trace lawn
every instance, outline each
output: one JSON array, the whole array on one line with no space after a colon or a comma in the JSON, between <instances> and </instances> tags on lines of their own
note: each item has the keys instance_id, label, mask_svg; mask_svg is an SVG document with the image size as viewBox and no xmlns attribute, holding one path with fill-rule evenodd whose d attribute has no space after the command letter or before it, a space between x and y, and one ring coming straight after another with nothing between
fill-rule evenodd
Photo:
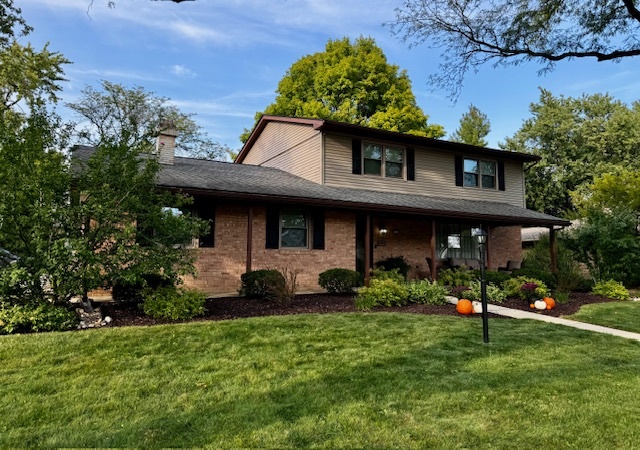
<instances>
[{"instance_id":1,"label":"lawn","mask_svg":"<svg viewBox=\"0 0 640 450\"><path fill-rule=\"evenodd\" d=\"M619 329L632 332L640 333L640 302L627 301L629 302L621 302L601 303L585 305L576 313L566 317L568 319L600 325Z\"/></svg>"},{"instance_id":2,"label":"lawn","mask_svg":"<svg viewBox=\"0 0 640 450\"><path fill-rule=\"evenodd\" d=\"M534 321L490 319L492 343L483 345L479 319L391 313L363 313L272 317L149 327L114 328L80 332L0 337L0 447L172 447L176 446L247 447L414 447L589 448L635 447L640 441L640 342Z\"/></svg>"}]
</instances>

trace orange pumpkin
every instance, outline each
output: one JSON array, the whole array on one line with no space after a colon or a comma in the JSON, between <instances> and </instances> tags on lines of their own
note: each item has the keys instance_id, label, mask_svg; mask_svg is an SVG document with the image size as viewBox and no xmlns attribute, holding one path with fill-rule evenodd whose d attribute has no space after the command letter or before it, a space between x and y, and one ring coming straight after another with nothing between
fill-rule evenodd
<instances>
[{"instance_id":1,"label":"orange pumpkin","mask_svg":"<svg viewBox=\"0 0 640 450\"><path fill-rule=\"evenodd\" d=\"M456 308L457 312L463 315L469 315L473 313L473 306L471 301L467 299L460 299L457 304Z\"/></svg>"},{"instance_id":2,"label":"orange pumpkin","mask_svg":"<svg viewBox=\"0 0 640 450\"><path fill-rule=\"evenodd\" d=\"M530 306L530 308L534 308L536 306L532 303L528 306Z\"/></svg>"},{"instance_id":3,"label":"orange pumpkin","mask_svg":"<svg viewBox=\"0 0 640 450\"><path fill-rule=\"evenodd\" d=\"M542 299L546 304L548 310L553 309L556 305L555 301L553 298L549 297L546 297Z\"/></svg>"}]
</instances>

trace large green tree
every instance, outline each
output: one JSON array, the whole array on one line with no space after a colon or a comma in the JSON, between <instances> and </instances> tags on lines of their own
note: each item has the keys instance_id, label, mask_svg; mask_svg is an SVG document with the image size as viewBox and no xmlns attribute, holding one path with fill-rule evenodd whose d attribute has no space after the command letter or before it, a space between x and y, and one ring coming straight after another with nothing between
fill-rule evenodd
<instances>
[{"instance_id":1,"label":"large green tree","mask_svg":"<svg viewBox=\"0 0 640 450\"><path fill-rule=\"evenodd\" d=\"M485 138L489 133L491 128L490 122L486 114L482 113L478 108L471 104L468 111L464 114L460 120L460 125L451 136L450 140L478 146L487 146L488 144Z\"/></svg>"},{"instance_id":2,"label":"large green tree","mask_svg":"<svg viewBox=\"0 0 640 450\"><path fill-rule=\"evenodd\" d=\"M428 117L416 103L408 75L396 65L389 64L383 52L372 38L361 37L352 42L347 38L328 41L325 51L305 56L293 64L279 83L275 101L262 112L256 113L256 122L263 114L328 119L392 131L404 132L435 138L444 136L443 126L428 123ZM245 132L241 139L245 141L249 134Z\"/></svg>"},{"instance_id":3,"label":"large green tree","mask_svg":"<svg viewBox=\"0 0 640 450\"><path fill-rule=\"evenodd\" d=\"M487 63L495 65L515 65L530 61L541 64L541 72L552 70L558 61L576 58L593 58L599 61L607 61L640 55L640 12L636 0L405 0L396 11L396 19L390 24L394 33L404 41L416 45L424 44L434 48L442 49L440 69L431 79L432 85L448 89L454 99L459 94L465 74Z\"/></svg>"},{"instance_id":4,"label":"large green tree","mask_svg":"<svg viewBox=\"0 0 640 450\"><path fill-rule=\"evenodd\" d=\"M139 86L128 88L122 85L103 80L99 89L89 86L85 87L79 100L66 105L76 113L79 120L79 143L97 146L101 144L105 139L118 145L153 147L158 132L157 127L161 120L171 120L177 129L176 149L186 155L203 159L224 159L229 152L228 148L212 140L195 120L193 114L183 113L165 97L156 95Z\"/></svg>"},{"instance_id":5,"label":"large green tree","mask_svg":"<svg viewBox=\"0 0 640 450\"><path fill-rule=\"evenodd\" d=\"M585 95L578 98L555 96L547 90L541 90L539 101L530 105L531 116L513 136L500 145L504 148L513 151L529 152L541 157L541 161L526 169L527 207L555 215L569 217L576 212L576 208L570 193L592 182L594 177L611 172L622 166L640 168L640 161L637 157L637 150L640 146L640 101L629 106L605 94Z\"/></svg>"}]
</instances>

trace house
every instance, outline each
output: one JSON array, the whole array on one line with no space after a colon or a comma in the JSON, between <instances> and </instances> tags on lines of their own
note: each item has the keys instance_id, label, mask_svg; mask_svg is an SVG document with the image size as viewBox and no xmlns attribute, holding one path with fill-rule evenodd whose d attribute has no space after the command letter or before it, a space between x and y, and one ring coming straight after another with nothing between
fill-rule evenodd
<instances>
[{"instance_id":1,"label":"house","mask_svg":"<svg viewBox=\"0 0 640 450\"><path fill-rule=\"evenodd\" d=\"M403 256L410 264L409 278L435 276L442 264L471 261L479 257L478 244L471 234L473 228L483 227L488 233L487 260L490 270L505 266L509 261L522 259L521 226L568 226L568 221L525 209L524 169L538 160L536 156L490 149L326 120L263 116L233 163L190 159L174 155L176 132L170 129L163 130L158 139L158 153L162 167L158 181L158 187L193 195L193 213L211 222L210 231L198 241L197 278L185 282L212 294L238 291L241 275L247 271L266 268L287 268L300 271L298 281L303 290L318 289L318 275L327 269L341 267L367 274L377 261L393 256Z\"/></svg>"}]
</instances>

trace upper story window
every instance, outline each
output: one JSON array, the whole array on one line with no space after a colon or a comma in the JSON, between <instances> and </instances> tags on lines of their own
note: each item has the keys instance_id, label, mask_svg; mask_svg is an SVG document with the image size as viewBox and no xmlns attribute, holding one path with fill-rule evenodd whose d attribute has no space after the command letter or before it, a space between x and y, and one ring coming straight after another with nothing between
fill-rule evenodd
<instances>
[{"instance_id":1,"label":"upper story window","mask_svg":"<svg viewBox=\"0 0 640 450\"><path fill-rule=\"evenodd\" d=\"M377 175L387 177L400 178L404 178L404 148L386 145L370 143L364 143L363 162L363 174Z\"/></svg>"},{"instance_id":2,"label":"upper story window","mask_svg":"<svg viewBox=\"0 0 640 450\"><path fill-rule=\"evenodd\" d=\"M280 242L280 248L308 248L308 222L306 213L303 210L293 209L282 210L281 217Z\"/></svg>"},{"instance_id":3,"label":"upper story window","mask_svg":"<svg viewBox=\"0 0 640 450\"><path fill-rule=\"evenodd\" d=\"M480 187L486 189L495 189L497 184L496 181L497 175L496 166L496 162L474 159L470 159L464 158L464 187Z\"/></svg>"}]
</instances>

